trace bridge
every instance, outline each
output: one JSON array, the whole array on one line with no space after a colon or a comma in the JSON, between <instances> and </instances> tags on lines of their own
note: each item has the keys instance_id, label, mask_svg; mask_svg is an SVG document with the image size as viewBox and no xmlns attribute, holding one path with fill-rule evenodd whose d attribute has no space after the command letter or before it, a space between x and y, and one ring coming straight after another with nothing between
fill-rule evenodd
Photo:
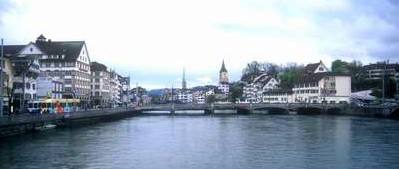
<instances>
[{"instance_id":1,"label":"bridge","mask_svg":"<svg viewBox=\"0 0 399 169\"><path fill-rule=\"evenodd\" d=\"M268 110L269 114L289 114L289 112L295 112L298 114L335 114L340 113L350 107L346 104L331 104L309 103L228 103L226 104L168 104L146 105L135 108L135 110L140 112L157 111L167 111L173 114L177 111L202 110L206 114L211 114L215 113L215 110L236 110L238 114L250 114L258 110Z\"/></svg>"}]
</instances>

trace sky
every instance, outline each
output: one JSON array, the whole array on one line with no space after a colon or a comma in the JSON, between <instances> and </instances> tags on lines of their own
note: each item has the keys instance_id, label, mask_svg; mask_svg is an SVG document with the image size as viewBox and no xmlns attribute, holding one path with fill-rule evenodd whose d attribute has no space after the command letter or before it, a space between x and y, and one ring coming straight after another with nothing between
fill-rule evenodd
<instances>
[{"instance_id":1,"label":"sky","mask_svg":"<svg viewBox=\"0 0 399 169\"><path fill-rule=\"evenodd\" d=\"M185 67L188 88L200 85L217 85L218 75L223 59L230 76L230 82L239 80L243 69L250 61L269 62L283 65L294 62L301 64L315 63L321 60L328 66L336 59L348 61L358 60L365 64L386 60L393 62L399 62L399 1L391 0L270 0L166 0L104 0L100 1L86 0L0 0L0 38L4 39L5 45L14 44L27 44L34 41L41 34L54 41L73 40L84 40L87 45L91 61L97 61L104 64L125 76L130 76L133 85L137 84L149 89L162 88L181 87L182 72Z\"/></svg>"}]
</instances>

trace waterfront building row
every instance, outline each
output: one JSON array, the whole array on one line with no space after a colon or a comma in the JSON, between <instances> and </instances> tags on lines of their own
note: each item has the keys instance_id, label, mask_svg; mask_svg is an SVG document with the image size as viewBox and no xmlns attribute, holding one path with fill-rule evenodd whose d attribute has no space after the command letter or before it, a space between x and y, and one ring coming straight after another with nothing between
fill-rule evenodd
<instances>
[{"instance_id":1,"label":"waterfront building row","mask_svg":"<svg viewBox=\"0 0 399 169\"><path fill-rule=\"evenodd\" d=\"M351 87L351 77L349 74L330 72L324 63L320 61L319 63L309 64L303 70L295 81L293 89L281 89L277 80L264 73L255 78L251 83L246 83L243 89L243 97L242 102L247 102L260 103L260 102L273 103L343 103L341 102L350 103Z\"/></svg>"},{"instance_id":2,"label":"waterfront building row","mask_svg":"<svg viewBox=\"0 0 399 169\"><path fill-rule=\"evenodd\" d=\"M42 98L68 98L80 99L82 106L90 106L99 105L99 103L110 103L111 99L115 103L127 102L129 100L123 100L123 94L127 95L130 84L130 78L121 76L114 71L111 71L106 68L100 70L96 69L99 63L91 61L85 41L54 41L47 39L41 34L35 41L25 45L4 45L2 51L4 55L3 64L3 103L5 111L17 111L23 107L30 101ZM101 102L97 101L99 95ZM98 81L102 82L100 87L99 85ZM102 76L97 76L99 72Z\"/></svg>"}]
</instances>

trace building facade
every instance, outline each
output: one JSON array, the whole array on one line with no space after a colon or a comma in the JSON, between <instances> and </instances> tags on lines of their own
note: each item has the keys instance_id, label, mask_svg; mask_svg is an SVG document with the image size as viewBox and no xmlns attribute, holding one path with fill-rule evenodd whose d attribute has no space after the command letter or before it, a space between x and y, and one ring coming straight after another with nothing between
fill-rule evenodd
<instances>
[{"instance_id":1,"label":"building facade","mask_svg":"<svg viewBox=\"0 0 399 169\"><path fill-rule=\"evenodd\" d=\"M30 43L26 45L16 45L4 46L4 56L12 61L7 64L11 64L13 77L12 78L13 84L11 90L7 92L9 96L8 98L11 103L9 112L16 110L20 112L25 112L26 108L28 102L37 99L36 79L40 73L39 64L39 59L44 53L34 43ZM10 72L10 70L7 71Z\"/></svg>"},{"instance_id":2,"label":"building facade","mask_svg":"<svg viewBox=\"0 0 399 169\"><path fill-rule=\"evenodd\" d=\"M120 79L119 81L119 76L114 70L110 71L110 92L111 102L113 106L120 105L122 104L121 95L122 89L122 85Z\"/></svg>"},{"instance_id":3,"label":"building facade","mask_svg":"<svg viewBox=\"0 0 399 169\"><path fill-rule=\"evenodd\" d=\"M330 72L324 64L321 61L320 63L310 64L306 66L304 70L296 81L294 85L293 92L293 102L319 103L338 103L343 102L350 103L351 87L351 79L350 75L341 73Z\"/></svg>"},{"instance_id":4,"label":"building facade","mask_svg":"<svg viewBox=\"0 0 399 169\"><path fill-rule=\"evenodd\" d=\"M100 63L96 62L91 62L91 67L90 67L92 75L92 82L91 89L92 87L91 98L91 105L95 107L107 107L111 106L110 85L110 72L108 71L106 66Z\"/></svg>"},{"instance_id":5,"label":"building facade","mask_svg":"<svg viewBox=\"0 0 399 169\"><path fill-rule=\"evenodd\" d=\"M90 100L91 87L91 82L90 59L86 44L84 41L55 41L47 40L42 34L36 39L36 44L44 53L40 59L40 68L42 76L63 79L64 81L64 89L63 98L71 98L80 99L82 105L88 104Z\"/></svg>"},{"instance_id":6,"label":"building facade","mask_svg":"<svg viewBox=\"0 0 399 169\"><path fill-rule=\"evenodd\" d=\"M254 78L252 82L245 83L243 89L243 94L244 102L251 102L256 103L263 102L264 100L264 93L278 88L279 83L278 80L270 76L266 73L261 73L261 74Z\"/></svg>"},{"instance_id":7,"label":"building facade","mask_svg":"<svg viewBox=\"0 0 399 169\"><path fill-rule=\"evenodd\" d=\"M61 99L63 98L64 86L63 81L62 79L47 77L38 77L37 80L37 98L40 99L46 98L53 99Z\"/></svg>"}]
</instances>

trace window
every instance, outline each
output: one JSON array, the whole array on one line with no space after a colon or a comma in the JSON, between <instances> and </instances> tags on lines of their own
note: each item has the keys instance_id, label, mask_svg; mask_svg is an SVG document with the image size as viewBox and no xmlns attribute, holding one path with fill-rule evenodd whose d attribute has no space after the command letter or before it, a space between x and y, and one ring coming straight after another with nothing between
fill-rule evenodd
<instances>
[{"instance_id":1,"label":"window","mask_svg":"<svg viewBox=\"0 0 399 169\"><path fill-rule=\"evenodd\" d=\"M100 85L95 85L95 89L100 89Z\"/></svg>"},{"instance_id":2,"label":"window","mask_svg":"<svg viewBox=\"0 0 399 169\"><path fill-rule=\"evenodd\" d=\"M36 90L36 88L35 84L32 84L32 89L35 90Z\"/></svg>"},{"instance_id":3,"label":"window","mask_svg":"<svg viewBox=\"0 0 399 169\"><path fill-rule=\"evenodd\" d=\"M324 71L324 68L323 67L319 67L319 71Z\"/></svg>"},{"instance_id":4,"label":"window","mask_svg":"<svg viewBox=\"0 0 399 169\"><path fill-rule=\"evenodd\" d=\"M100 79L99 78L95 78L95 82L98 83L100 82Z\"/></svg>"},{"instance_id":5,"label":"window","mask_svg":"<svg viewBox=\"0 0 399 169\"><path fill-rule=\"evenodd\" d=\"M33 52L33 48L31 46L30 51L31 52Z\"/></svg>"},{"instance_id":6,"label":"window","mask_svg":"<svg viewBox=\"0 0 399 169\"><path fill-rule=\"evenodd\" d=\"M27 88L25 89L30 89L31 86L30 83L26 83L25 87Z\"/></svg>"}]
</instances>

